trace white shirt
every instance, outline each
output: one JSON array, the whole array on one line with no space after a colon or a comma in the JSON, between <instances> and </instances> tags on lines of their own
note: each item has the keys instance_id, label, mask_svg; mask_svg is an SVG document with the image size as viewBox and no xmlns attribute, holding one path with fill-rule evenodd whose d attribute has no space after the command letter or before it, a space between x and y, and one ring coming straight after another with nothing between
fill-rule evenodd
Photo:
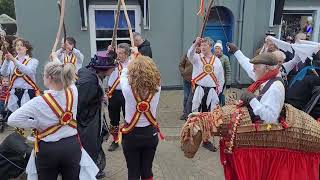
<instances>
[{"instance_id":1,"label":"white shirt","mask_svg":"<svg viewBox=\"0 0 320 180\"><path fill-rule=\"evenodd\" d=\"M136 107L137 103L132 92L131 86L129 84L127 76L127 68L126 68L122 70L120 81L121 88L125 99L125 107L126 111L125 116L125 121L128 123L130 123L132 119L134 114L136 111ZM157 107L159 102L160 96L161 87L159 87L159 91L156 93L155 94L151 100L150 105L150 110L153 116L156 118ZM142 114L136 125L136 127L145 127L149 125L150 125L150 123L147 119L144 114Z\"/></svg>"},{"instance_id":2,"label":"white shirt","mask_svg":"<svg viewBox=\"0 0 320 180\"><path fill-rule=\"evenodd\" d=\"M59 123L59 119L42 97L43 96L38 96L29 101L10 115L8 119L8 125L20 128L35 128L41 131L51 126L55 125ZM47 142L54 142L58 141L63 138L69 137L77 134L77 130L71 127L66 125L61 128L55 133L48 136L40 140ZM54 98L58 103L64 111L66 108L66 96L64 90L60 91L49 90L44 93L51 93ZM77 112L78 96L78 90L74 84L70 86L73 94L73 104L72 108L73 118L76 119ZM29 119L33 117L35 119Z\"/></svg>"},{"instance_id":3,"label":"white shirt","mask_svg":"<svg viewBox=\"0 0 320 180\"><path fill-rule=\"evenodd\" d=\"M285 96L285 90L284 85L279 81L275 81L270 87L263 95L259 101L255 98L252 99L249 104L253 110L253 113L258 116L267 123L278 123L278 118L284 104ZM255 81L256 81L256 77L254 72L253 71L253 66L254 65L249 62L249 58L245 57L239 49L234 55L235 55L242 68L246 71L249 77ZM268 81L267 81L260 86L260 90L261 89L265 86ZM279 75L277 76L280 76L280 72Z\"/></svg>"},{"instance_id":4,"label":"white shirt","mask_svg":"<svg viewBox=\"0 0 320 180\"><path fill-rule=\"evenodd\" d=\"M114 70L111 74L108 80L108 86L111 87L112 87L113 84L119 76L119 71L118 69L121 63L123 69L126 68L129 62L129 59L123 62L123 63L121 62L120 61L118 67L114 69ZM121 88L120 84L116 86L116 90L121 90Z\"/></svg>"},{"instance_id":5,"label":"white shirt","mask_svg":"<svg viewBox=\"0 0 320 180\"><path fill-rule=\"evenodd\" d=\"M38 60L33 58L29 61L27 65L23 65L22 63L25 59L29 59L29 57L27 54L26 56L18 57L16 64L17 68L22 72L20 73L27 75L36 83L36 70L39 63L39 61ZM15 66L13 62L8 60L6 60L3 63L2 67L1 65L1 75L6 76L11 76L14 74L14 70ZM13 88L32 89L33 89L22 77L16 79L13 85Z\"/></svg>"},{"instance_id":6,"label":"white shirt","mask_svg":"<svg viewBox=\"0 0 320 180\"><path fill-rule=\"evenodd\" d=\"M297 43L293 44L288 43L275 38L275 37L268 36L267 38L271 40L279 49L286 51L293 52L294 49L295 53L295 56L298 56L301 60L303 63L307 58L311 58L313 54L318 52L320 49L319 45L314 43L302 44ZM302 43L305 42L304 40Z\"/></svg>"},{"instance_id":7,"label":"white shirt","mask_svg":"<svg viewBox=\"0 0 320 180\"><path fill-rule=\"evenodd\" d=\"M202 63L200 55L196 53L196 47L194 43L188 51L187 56L189 60L193 65L192 79L196 78L199 75L203 72L203 63ZM225 81L224 80L224 71L221 62L218 57L215 57L215 60L213 65L214 73L216 77L219 84L218 87L219 85L218 93L222 92L223 86ZM217 87L216 83L213 80L208 74L207 76L200 80L195 84L206 87Z\"/></svg>"},{"instance_id":8,"label":"white shirt","mask_svg":"<svg viewBox=\"0 0 320 180\"><path fill-rule=\"evenodd\" d=\"M73 48L72 53L73 54L74 54L76 58L76 62L75 64L76 68L76 72L78 72L78 71L82 66L84 58L84 55L80 52L81 51L75 48ZM60 48L56 53L57 54L57 58L58 58L60 62L64 63L64 59L66 55L67 55L65 51ZM73 56L68 56L69 58L69 59Z\"/></svg>"},{"instance_id":9,"label":"white shirt","mask_svg":"<svg viewBox=\"0 0 320 180\"><path fill-rule=\"evenodd\" d=\"M240 50L239 50L235 52L234 55L237 59L239 63L246 71L248 75L252 80L256 81L256 77L254 72L253 71L253 65L254 64L250 63L250 59L243 54ZM301 61L299 57L297 56L296 55L293 59L287 62L283 63L281 68L284 68L287 75L288 74L289 74L292 69Z\"/></svg>"}]
</instances>

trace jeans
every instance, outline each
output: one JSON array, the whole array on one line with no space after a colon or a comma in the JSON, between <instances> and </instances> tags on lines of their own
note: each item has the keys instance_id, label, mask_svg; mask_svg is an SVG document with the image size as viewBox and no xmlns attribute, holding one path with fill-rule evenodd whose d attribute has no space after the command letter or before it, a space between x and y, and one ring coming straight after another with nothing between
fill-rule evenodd
<instances>
[{"instance_id":1,"label":"jeans","mask_svg":"<svg viewBox=\"0 0 320 180\"><path fill-rule=\"evenodd\" d=\"M185 114L189 114L187 110L187 106L188 98L190 94L191 90L191 82L184 80L183 83L184 96L183 105L183 113Z\"/></svg>"}]
</instances>

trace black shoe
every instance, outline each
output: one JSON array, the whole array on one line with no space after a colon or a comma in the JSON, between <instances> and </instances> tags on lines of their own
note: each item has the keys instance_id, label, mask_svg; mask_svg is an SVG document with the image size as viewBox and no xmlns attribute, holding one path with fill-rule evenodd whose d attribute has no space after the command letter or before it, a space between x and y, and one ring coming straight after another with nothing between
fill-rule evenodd
<instances>
[{"instance_id":1,"label":"black shoe","mask_svg":"<svg viewBox=\"0 0 320 180\"><path fill-rule=\"evenodd\" d=\"M110 151L115 151L119 146L119 144L114 141L113 141L109 147L108 150L108 151L112 152Z\"/></svg>"},{"instance_id":2,"label":"black shoe","mask_svg":"<svg viewBox=\"0 0 320 180\"><path fill-rule=\"evenodd\" d=\"M186 114L182 114L180 117L180 120L186 120L188 116Z\"/></svg>"},{"instance_id":3,"label":"black shoe","mask_svg":"<svg viewBox=\"0 0 320 180\"><path fill-rule=\"evenodd\" d=\"M209 141L207 142L203 142L202 145L203 147L210 151L215 152L217 151L217 148Z\"/></svg>"},{"instance_id":4,"label":"black shoe","mask_svg":"<svg viewBox=\"0 0 320 180\"><path fill-rule=\"evenodd\" d=\"M105 174L103 171L99 171L97 175L96 176L97 179L101 179L107 176Z\"/></svg>"}]
</instances>

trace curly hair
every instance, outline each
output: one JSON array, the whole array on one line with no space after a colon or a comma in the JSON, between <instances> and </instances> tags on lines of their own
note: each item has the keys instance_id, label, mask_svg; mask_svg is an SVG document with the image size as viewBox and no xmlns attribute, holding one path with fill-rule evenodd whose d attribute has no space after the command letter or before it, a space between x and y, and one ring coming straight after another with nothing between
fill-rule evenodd
<instances>
[{"instance_id":1,"label":"curly hair","mask_svg":"<svg viewBox=\"0 0 320 180\"><path fill-rule=\"evenodd\" d=\"M154 94L154 93L158 92L160 85L161 78L160 73L156 65L152 59L146 56L144 56L140 55L130 62L127 68L128 68L128 80L131 87L133 91L137 93L140 97L145 98L150 94Z\"/></svg>"},{"instance_id":2,"label":"curly hair","mask_svg":"<svg viewBox=\"0 0 320 180\"><path fill-rule=\"evenodd\" d=\"M13 45L13 47L16 47L16 43L20 41L21 43L22 41L23 47L24 45L27 49L27 50L26 54L30 56L31 58L32 56L32 52L33 48L30 42L26 40L21 38L16 38L18 39L14 40Z\"/></svg>"}]
</instances>

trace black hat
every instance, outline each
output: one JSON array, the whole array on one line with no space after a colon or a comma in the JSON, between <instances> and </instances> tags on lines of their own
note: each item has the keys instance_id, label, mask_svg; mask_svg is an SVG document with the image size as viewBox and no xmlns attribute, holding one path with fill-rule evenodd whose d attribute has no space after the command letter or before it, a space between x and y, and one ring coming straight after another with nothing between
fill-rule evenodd
<instances>
[{"instance_id":1,"label":"black hat","mask_svg":"<svg viewBox=\"0 0 320 180\"><path fill-rule=\"evenodd\" d=\"M106 55L108 56L95 55L94 58L92 58L88 66L93 68L97 70L103 70L101 71L107 70L111 68L113 68L117 65L114 58L115 56L111 53L115 53L113 52L110 53Z\"/></svg>"}]
</instances>

